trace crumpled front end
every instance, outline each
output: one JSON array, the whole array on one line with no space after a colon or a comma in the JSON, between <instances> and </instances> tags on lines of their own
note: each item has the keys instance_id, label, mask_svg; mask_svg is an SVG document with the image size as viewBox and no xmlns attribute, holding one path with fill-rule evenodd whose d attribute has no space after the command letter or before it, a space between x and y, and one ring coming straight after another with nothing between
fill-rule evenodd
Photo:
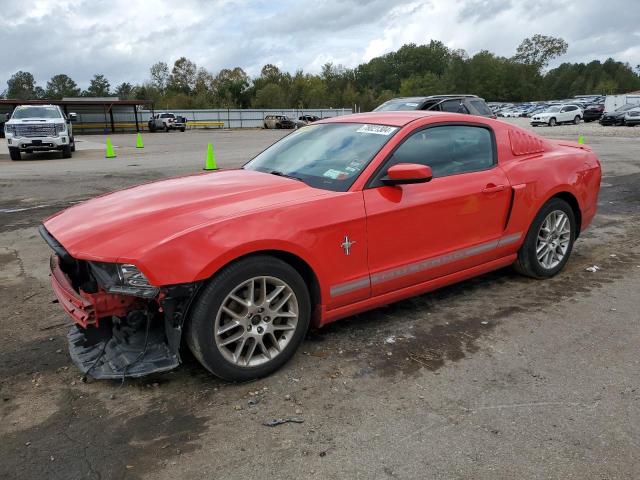
<instances>
[{"instance_id":1,"label":"crumpled front end","mask_svg":"<svg viewBox=\"0 0 640 480\"><path fill-rule=\"evenodd\" d=\"M82 372L97 379L113 379L142 376L170 370L181 364L179 351L182 328L188 307L198 287L198 283L168 286L151 290L130 289L134 294L112 293L118 291L117 285L110 284L103 264L94 265L89 262L71 257L61 245L42 226L40 230L43 237L55 251L50 262L52 288L61 306L74 322L67 336L71 359Z\"/></svg>"}]
</instances>

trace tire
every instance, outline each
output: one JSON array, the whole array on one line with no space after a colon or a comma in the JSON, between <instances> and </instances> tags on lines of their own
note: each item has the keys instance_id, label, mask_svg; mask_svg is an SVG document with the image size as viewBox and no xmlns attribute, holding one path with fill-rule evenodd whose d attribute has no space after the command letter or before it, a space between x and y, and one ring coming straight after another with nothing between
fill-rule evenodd
<instances>
[{"instance_id":1,"label":"tire","mask_svg":"<svg viewBox=\"0 0 640 480\"><path fill-rule=\"evenodd\" d=\"M149 122L148 128L149 126L149 131L152 133L156 132L156 128L154 124L150 123Z\"/></svg>"},{"instance_id":2,"label":"tire","mask_svg":"<svg viewBox=\"0 0 640 480\"><path fill-rule=\"evenodd\" d=\"M215 375L227 381L243 382L266 376L277 370L290 359L304 338L310 322L311 308L310 296L306 284L298 272L288 264L271 256L261 255L242 259L224 268L205 284L194 303L190 316L187 322L185 335L186 341L194 355L205 368ZM264 301L265 311L257 309L261 302L263 278L274 283L265 289L270 295L278 289L275 285L285 285L284 291L292 294L286 304L287 311L276 309L284 314L294 315L297 309L297 319L282 318L270 310L275 302L281 302L283 297L279 294L270 302ZM241 299L253 298L252 307L236 302L231 298L232 294ZM220 343L238 337L237 341L231 341L227 347ZM248 293L250 284L254 285L254 297ZM219 327L223 329L233 323L237 324L217 333ZM263 314L272 312L273 320ZM232 318L227 312L236 312ZM269 330L277 325L279 330ZM265 355L265 350L270 351L269 356ZM295 321L295 325L288 324Z\"/></svg>"},{"instance_id":3,"label":"tire","mask_svg":"<svg viewBox=\"0 0 640 480\"><path fill-rule=\"evenodd\" d=\"M577 125L578 124L580 123L580 116L578 115L576 115L573 121L573 123Z\"/></svg>"},{"instance_id":4,"label":"tire","mask_svg":"<svg viewBox=\"0 0 640 480\"><path fill-rule=\"evenodd\" d=\"M531 224L523 244L518 252L518 258L514 264L515 270L526 276L539 279L552 277L563 269L570 256L576 236L576 222L574 213L570 205L560 198L552 198L540 209ZM547 256L543 255L540 261L538 257L538 250L545 241L540 235L544 235L543 225L548 218L553 219L552 214L561 219L563 214L566 218L565 224L569 229L568 234L561 235L557 240L558 244L563 243L562 238L566 239L566 247L562 256L556 264L543 265L543 263ZM553 251L559 249L562 253L562 246L556 246ZM541 250L549 253L549 248Z\"/></svg>"},{"instance_id":5,"label":"tire","mask_svg":"<svg viewBox=\"0 0 640 480\"><path fill-rule=\"evenodd\" d=\"M164 130L167 134L169 131L170 130L168 125L166 123L164 126Z\"/></svg>"},{"instance_id":6,"label":"tire","mask_svg":"<svg viewBox=\"0 0 640 480\"><path fill-rule=\"evenodd\" d=\"M70 141L71 139L71 152L75 152L76 150L75 138L71 138Z\"/></svg>"},{"instance_id":7,"label":"tire","mask_svg":"<svg viewBox=\"0 0 640 480\"><path fill-rule=\"evenodd\" d=\"M185 132L185 128L183 127L181 128L180 129L181 132Z\"/></svg>"},{"instance_id":8,"label":"tire","mask_svg":"<svg viewBox=\"0 0 640 480\"><path fill-rule=\"evenodd\" d=\"M66 159L67 158L71 158L72 156L72 154L71 145L67 145L62 147L62 158Z\"/></svg>"},{"instance_id":9,"label":"tire","mask_svg":"<svg viewBox=\"0 0 640 480\"><path fill-rule=\"evenodd\" d=\"M19 149L17 148L11 148L10 146L9 151L10 157L12 161L17 161L21 160L21 153Z\"/></svg>"},{"instance_id":10,"label":"tire","mask_svg":"<svg viewBox=\"0 0 640 480\"><path fill-rule=\"evenodd\" d=\"M556 124L556 119L553 117L549 119L548 124L549 127L554 127Z\"/></svg>"}]
</instances>

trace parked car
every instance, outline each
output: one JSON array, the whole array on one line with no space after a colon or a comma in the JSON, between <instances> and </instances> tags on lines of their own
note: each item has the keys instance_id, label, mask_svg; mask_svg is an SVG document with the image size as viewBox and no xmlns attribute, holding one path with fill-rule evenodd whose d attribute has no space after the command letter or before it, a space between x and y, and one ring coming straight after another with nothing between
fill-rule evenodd
<instances>
[{"instance_id":1,"label":"parked car","mask_svg":"<svg viewBox=\"0 0 640 480\"><path fill-rule=\"evenodd\" d=\"M292 129L297 127L296 121L295 121L284 115L267 115L264 119L264 129Z\"/></svg>"},{"instance_id":2,"label":"parked car","mask_svg":"<svg viewBox=\"0 0 640 480\"><path fill-rule=\"evenodd\" d=\"M184 133L186 126L186 119L173 113L160 113L152 116L148 123L149 131L154 132L159 130L163 130L166 132L173 130L179 130Z\"/></svg>"},{"instance_id":3,"label":"parked car","mask_svg":"<svg viewBox=\"0 0 640 480\"><path fill-rule=\"evenodd\" d=\"M50 264L52 286L60 305L77 324L68 335L71 358L83 372L97 378L122 378L172 369L180 363L180 346L186 344L206 369L227 380L245 381L271 374L292 357L311 325L318 328L345 317L510 265L526 276L548 279L564 269L576 238L590 224L596 212L601 173L598 157L584 144L545 139L511 124L473 115L461 122L459 114L423 112L376 112L325 119L286 136L239 169L165 179L94 198L51 216L39 230L54 252Z\"/></svg>"},{"instance_id":4,"label":"parked car","mask_svg":"<svg viewBox=\"0 0 640 480\"><path fill-rule=\"evenodd\" d=\"M601 117L599 121L600 125L606 126L615 125L620 126L625 124L625 116L627 112L634 109L638 107L638 104L632 103L623 105L614 111L609 112L605 112Z\"/></svg>"},{"instance_id":5,"label":"parked car","mask_svg":"<svg viewBox=\"0 0 640 480\"><path fill-rule=\"evenodd\" d=\"M584 112L577 105L569 104L571 105L564 104L562 105L556 105L552 106L547 109L532 116L530 122L532 126L544 125L553 126L562 123L571 123L578 124L582 118Z\"/></svg>"},{"instance_id":6,"label":"parked car","mask_svg":"<svg viewBox=\"0 0 640 480\"><path fill-rule=\"evenodd\" d=\"M60 151L63 158L71 158L75 148L75 142L72 123L76 117L75 113L69 113L69 119L58 105L20 105L15 108L12 114L6 114L6 121L4 127L4 131L11 160L21 160L21 153L27 153L47 151Z\"/></svg>"},{"instance_id":7,"label":"parked car","mask_svg":"<svg viewBox=\"0 0 640 480\"><path fill-rule=\"evenodd\" d=\"M424 110L469 114L495 118L493 111L488 107L483 99L474 95L435 95L424 97L407 97L395 98L385 102L372 111L378 112L387 111Z\"/></svg>"},{"instance_id":8,"label":"parked car","mask_svg":"<svg viewBox=\"0 0 640 480\"><path fill-rule=\"evenodd\" d=\"M304 123L305 124L309 124L317 121L320 120L320 117L313 115L303 115L298 118L299 121Z\"/></svg>"},{"instance_id":9,"label":"parked car","mask_svg":"<svg viewBox=\"0 0 640 480\"><path fill-rule=\"evenodd\" d=\"M590 122L592 121L599 120L602 115L604 111L604 103L593 103L586 106L584 110L583 120L586 122Z\"/></svg>"},{"instance_id":10,"label":"parked car","mask_svg":"<svg viewBox=\"0 0 640 480\"><path fill-rule=\"evenodd\" d=\"M640 124L640 107L637 107L630 110L626 111L624 118L624 125L631 127Z\"/></svg>"}]
</instances>

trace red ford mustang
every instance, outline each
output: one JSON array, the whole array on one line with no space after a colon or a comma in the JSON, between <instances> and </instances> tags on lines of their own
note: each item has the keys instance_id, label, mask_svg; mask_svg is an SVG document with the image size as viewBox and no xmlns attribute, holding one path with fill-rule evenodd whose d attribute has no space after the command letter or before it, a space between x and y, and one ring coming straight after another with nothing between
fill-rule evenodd
<instances>
[{"instance_id":1,"label":"red ford mustang","mask_svg":"<svg viewBox=\"0 0 640 480\"><path fill-rule=\"evenodd\" d=\"M346 116L321 121L300 129L271 146L240 169L198 174L154 182L96 198L52 216L41 226L41 234L55 252L51 259L52 286L62 306L75 322L68 335L71 357L83 372L97 378L118 378L168 370L179 365L182 336L199 361L211 372L227 380L242 381L270 374L291 358L310 325L320 327L332 321L513 264L523 274L542 279L557 274L568 261L574 241L595 215L601 176L599 160L588 147L571 142L546 140L509 124L487 118L456 114L421 112L386 112Z\"/></svg>"}]
</instances>

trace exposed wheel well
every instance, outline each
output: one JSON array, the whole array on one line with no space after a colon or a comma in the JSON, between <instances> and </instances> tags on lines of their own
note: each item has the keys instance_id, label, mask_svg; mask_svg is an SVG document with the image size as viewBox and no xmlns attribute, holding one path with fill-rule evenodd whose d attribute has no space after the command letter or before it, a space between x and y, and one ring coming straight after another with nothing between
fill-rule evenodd
<instances>
[{"instance_id":1,"label":"exposed wheel well","mask_svg":"<svg viewBox=\"0 0 640 480\"><path fill-rule=\"evenodd\" d=\"M257 255L269 255L279 259L291 265L302 277L309 290L311 301L312 323L315 319L314 316L316 308L321 303L320 289L319 282L315 273L306 261L296 255L289 252L278 250L260 250L234 259L231 263L249 257Z\"/></svg>"},{"instance_id":2,"label":"exposed wheel well","mask_svg":"<svg viewBox=\"0 0 640 480\"><path fill-rule=\"evenodd\" d=\"M577 227L576 236L577 239L579 235L581 228L582 216L579 204L575 196L569 192L559 192L551 198L559 198L563 200L568 203L571 207L573 211L575 218Z\"/></svg>"}]
</instances>

